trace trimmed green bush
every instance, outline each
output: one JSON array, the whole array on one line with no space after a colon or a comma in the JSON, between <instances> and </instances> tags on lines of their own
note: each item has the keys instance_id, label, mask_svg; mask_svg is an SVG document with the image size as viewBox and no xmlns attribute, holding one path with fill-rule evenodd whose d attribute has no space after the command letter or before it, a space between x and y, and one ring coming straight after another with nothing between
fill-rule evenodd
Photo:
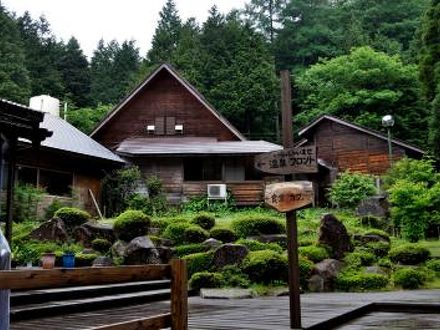
<instances>
[{"instance_id":1,"label":"trimmed green bush","mask_svg":"<svg viewBox=\"0 0 440 330\"><path fill-rule=\"evenodd\" d=\"M234 265L229 265L224 267L223 267L221 271L225 281L225 286L228 287L238 287L245 288L249 287L251 283L248 276L242 272L240 268L239 268Z\"/></svg>"},{"instance_id":2,"label":"trimmed green bush","mask_svg":"<svg viewBox=\"0 0 440 330\"><path fill-rule=\"evenodd\" d=\"M254 251L250 252L243 262L242 267L244 273L248 275L251 281L258 283L263 283L267 284L278 281L286 282L288 273L288 265L286 257L272 250L262 250L260 251Z\"/></svg>"},{"instance_id":3,"label":"trimmed green bush","mask_svg":"<svg viewBox=\"0 0 440 330\"><path fill-rule=\"evenodd\" d=\"M356 269L361 267L364 266L371 266L376 260L376 258L374 254L370 252L366 251L356 251L346 255L344 258L344 261L348 267Z\"/></svg>"},{"instance_id":4,"label":"trimmed green bush","mask_svg":"<svg viewBox=\"0 0 440 330\"><path fill-rule=\"evenodd\" d=\"M200 243L204 241L209 238L209 233L205 230L199 226L195 225L192 225L184 230L184 239L185 243L191 244L194 243Z\"/></svg>"},{"instance_id":5,"label":"trimmed green bush","mask_svg":"<svg viewBox=\"0 0 440 330\"><path fill-rule=\"evenodd\" d=\"M430 251L426 248L420 245L416 244L409 243L395 247L390 250L389 255L390 260L396 263L407 265L416 265L424 262L430 258Z\"/></svg>"},{"instance_id":6,"label":"trimmed green bush","mask_svg":"<svg viewBox=\"0 0 440 330\"><path fill-rule=\"evenodd\" d=\"M301 247L313 245L317 242L316 241L315 239L307 238L300 238L299 236L298 245Z\"/></svg>"},{"instance_id":7,"label":"trimmed green bush","mask_svg":"<svg viewBox=\"0 0 440 330\"><path fill-rule=\"evenodd\" d=\"M371 243L367 243L363 248L367 249L369 251L379 258L387 256L389 252L390 248L390 244L385 242L369 242Z\"/></svg>"},{"instance_id":8,"label":"trimmed green bush","mask_svg":"<svg viewBox=\"0 0 440 330\"><path fill-rule=\"evenodd\" d=\"M212 228L210 232L210 237L220 241L224 243L230 243L235 241L236 239L236 235L234 231L230 229L226 228Z\"/></svg>"},{"instance_id":9,"label":"trimmed green bush","mask_svg":"<svg viewBox=\"0 0 440 330\"><path fill-rule=\"evenodd\" d=\"M104 254L108 252L112 246L112 243L106 239L99 238L95 238L91 243L94 250Z\"/></svg>"},{"instance_id":10,"label":"trimmed green bush","mask_svg":"<svg viewBox=\"0 0 440 330\"><path fill-rule=\"evenodd\" d=\"M80 209L76 208L68 207L62 207L55 212L55 216L60 218L63 220L67 227L71 227L79 226L87 222L91 217L89 213Z\"/></svg>"},{"instance_id":11,"label":"trimmed green bush","mask_svg":"<svg viewBox=\"0 0 440 330\"><path fill-rule=\"evenodd\" d=\"M79 253L75 254L75 267L88 267L92 266L93 262L97 257L99 255L95 254L88 254Z\"/></svg>"},{"instance_id":12,"label":"trimmed green bush","mask_svg":"<svg viewBox=\"0 0 440 330\"><path fill-rule=\"evenodd\" d=\"M416 289L423 285L426 280L426 276L422 272L417 270L413 268L402 268L393 273L394 284L400 286L405 289Z\"/></svg>"},{"instance_id":13,"label":"trimmed green bush","mask_svg":"<svg viewBox=\"0 0 440 330\"><path fill-rule=\"evenodd\" d=\"M299 256L299 262L300 280L300 284L302 288L306 288L307 286L307 281L309 278L314 267L314 263L306 258L302 257L304 256Z\"/></svg>"},{"instance_id":14,"label":"trimmed green bush","mask_svg":"<svg viewBox=\"0 0 440 330\"><path fill-rule=\"evenodd\" d=\"M376 187L372 176L359 173L352 173L347 171L340 174L333 184L330 190L329 198L331 202L341 208L353 208L357 206L359 202L370 196L374 195L376 192Z\"/></svg>"},{"instance_id":15,"label":"trimmed green bush","mask_svg":"<svg viewBox=\"0 0 440 330\"><path fill-rule=\"evenodd\" d=\"M329 254L327 250L323 247L318 246L314 245L309 245L311 246L307 246L301 247L299 249L299 254L305 257L315 263L319 262L325 259L329 258Z\"/></svg>"},{"instance_id":16,"label":"trimmed green bush","mask_svg":"<svg viewBox=\"0 0 440 330\"><path fill-rule=\"evenodd\" d=\"M179 222L177 223L172 223L168 225L163 234L164 237L173 241L175 245L180 245L185 243L185 230L193 225L190 224L185 222Z\"/></svg>"},{"instance_id":17,"label":"trimmed green bush","mask_svg":"<svg viewBox=\"0 0 440 330\"><path fill-rule=\"evenodd\" d=\"M212 229L215 225L215 217L209 213L203 212L204 213L200 213L191 220L191 223L197 225L206 230L208 230Z\"/></svg>"},{"instance_id":18,"label":"trimmed green bush","mask_svg":"<svg viewBox=\"0 0 440 330\"><path fill-rule=\"evenodd\" d=\"M127 210L119 215L114 223L113 229L115 234L118 239L128 242L137 237L147 235L149 227L151 222L150 218L141 211L135 210Z\"/></svg>"},{"instance_id":19,"label":"trimmed green bush","mask_svg":"<svg viewBox=\"0 0 440 330\"><path fill-rule=\"evenodd\" d=\"M250 251L271 250L276 251L274 252L282 253L283 249L278 244L274 243L263 243L256 240L246 239L240 239L235 243L238 244L243 245L247 247Z\"/></svg>"},{"instance_id":20,"label":"trimmed green bush","mask_svg":"<svg viewBox=\"0 0 440 330\"><path fill-rule=\"evenodd\" d=\"M276 218L272 218L253 216L248 216L237 219L232 222L232 228L236 233L238 237L245 238L249 236L252 236L264 234L280 234L285 233L285 227L283 223Z\"/></svg>"},{"instance_id":21,"label":"trimmed green bush","mask_svg":"<svg viewBox=\"0 0 440 330\"><path fill-rule=\"evenodd\" d=\"M370 229L365 232L364 231L364 235L375 235L380 237L384 239L389 242L390 240L390 235L386 232L382 230L378 229Z\"/></svg>"},{"instance_id":22,"label":"trimmed green bush","mask_svg":"<svg viewBox=\"0 0 440 330\"><path fill-rule=\"evenodd\" d=\"M393 269L394 265L388 258L383 258L378 260L377 265L380 267L389 269Z\"/></svg>"},{"instance_id":23,"label":"trimmed green bush","mask_svg":"<svg viewBox=\"0 0 440 330\"><path fill-rule=\"evenodd\" d=\"M440 274L440 259L433 259L426 262L426 267L431 270L435 272Z\"/></svg>"},{"instance_id":24,"label":"trimmed green bush","mask_svg":"<svg viewBox=\"0 0 440 330\"><path fill-rule=\"evenodd\" d=\"M211 272L203 271L205 272L198 272L192 275L189 284L192 289L199 290L202 288L217 288L222 287L225 283L223 275L219 273Z\"/></svg>"},{"instance_id":25,"label":"trimmed green bush","mask_svg":"<svg viewBox=\"0 0 440 330\"><path fill-rule=\"evenodd\" d=\"M182 257L191 254L203 252L207 252L209 250L209 246L203 245L198 243L196 244L190 244L178 246L174 249L174 255L178 257Z\"/></svg>"},{"instance_id":26,"label":"trimmed green bush","mask_svg":"<svg viewBox=\"0 0 440 330\"><path fill-rule=\"evenodd\" d=\"M196 253L184 256L182 259L186 260L187 263L188 275L189 278L194 274L198 272L209 271L211 268L213 260L213 253L211 252L205 252L203 253Z\"/></svg>"},{"instance_id":27,"label":"trimmed green bush","mask_svg":"<svg viewBox=\"0 0 440 330\"><path fill-rule=\"evenodd\" d=\"M385 275L365 273L355 273L350 272L346 273L340 273L337 277L335 283L337 289L343 291L359 291L376 290L384 288L388 285L389 279Z\"/></svg>"}]
</instances>

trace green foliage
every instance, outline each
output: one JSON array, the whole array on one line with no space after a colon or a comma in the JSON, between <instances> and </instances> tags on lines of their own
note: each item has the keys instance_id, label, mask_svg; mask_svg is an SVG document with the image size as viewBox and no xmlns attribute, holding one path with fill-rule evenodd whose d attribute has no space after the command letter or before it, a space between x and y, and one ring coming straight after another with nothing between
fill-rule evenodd
<instances>
[{"instance_id":1,"label":"green foliage","mask_svg":"<svg viewBox=\"0 0 440 330\"><path fill-rule=\"evenodd\" d=\"M149 227L151 222L150 218L141 211L133 210L127 210L119 215L114 223L113 228L114 232L118 239L128 242L137 237L147 235Z\"/></svg>"},{"instance_id":2,"label":"green foliage","mask_svg":"<svg viewBox=\"0 0 440 330\"><path fill-rule=\"evenodd\" d=\"M185 222L181 222L179 223L172 223L168 225L163 234L163 237L172 240L175 245L180 245L186 243L185 230L193 226L193 225L190 224Z\"/></svg>"},{"instance_id":3,"label":"green foliage","mask_svg":"<svg viewBox=\"0 0 440 330\"><path fill-rule=\"evenodd\" d=\"M205 252L203 253L196 253L184 256L182 259L186 260L187 264L188 276L190 279L192 275L198 272L207 271L211 269L213 261L213 253L211 252Z\"/></svg>"},{"instance_id":4,"label":"green foliage","mask_svg":"<svg viewBox=\"0 0 440 330\"><path fill-rule=\"evenodd\" d=\"M233 230L235 231L238 237L245 238L249 236L265 234L280 234L285 233L285 226L278 219L274 218L254 216L245 216L240 218L233 220L232 225Z\"/></svg>"},{"instance_id":5,"label":"green foliage","mask_svg":"<svg viewBox=\"0 0 440 330\"><path fill-rule=\"evenodd\" d=\"M200 243L204 241L209 238L209 232L205 230L199 226L195 225L192 225L184 230L184 239L186 243Z\"/></svg>"},{"instance_id":6,"label":"green foliage","mask_svg":"<svg viewBox=\"0 0 440 330\"><path fill-rule=\"evenodd\" d=\"M191 254L203 252L207 252L210 248L206 245L195 243L197 244L190 244L177 246L174 250L174 255L178 257L182 257Z\"/></svg>"},{"instance_id":7,"label":"green foliage","mask_svg":"<svg viewBox=\"0 0 440 330\"><path fill-rule=\"evenodd\" d=\"M243 262L242 267L244 273L248 275L251 281L259 283L264 283L268 284L276 281L287 282L288 267L287 258L279 253L272 250L262 250L260 251L251 251Z\"/></svg>"},{"instance_id":8,"label":"green foliage","mask_svg":"<svg viewBox=\"0 0 440 330\"><path fill-rule=\"evenodd\" d=\"M408 243L395 247L390 250L389 255L390 260L396 263L407 265L416 265L424 262L429 259L430 255L430 251L424 247L418 244L414 244Z\"/></svg>"},{"instance_id":9,"label":"green foliage","mask_svg":"<svg viewBox=\"0 0 440 330\"><path fill-rule=\"evenodd\" d=\"M300 280L300 284L302 288L306 288L307 286L307 281L310 277L313 269L314 267L314 263L306 258L302 257L304 256L299 256L299 262Z\"/></svg>"},{"instance_id":10,"label":"green foliage","mask_svg":"<svg viewBox=\"0 0 440 330\"><path fill-rule=\"evenodd\" d=\"M44 192L44 190L35 187L31 185L22 185L20 184L15 187L14 192L14 203L13 216L15 222L30 221L34 221L38 220L37 214L37 210L38 204L42 199Z\"/></svg>"},{"instance_id":11,"label":"green foliage","mask_svg":"<svg viewBox=\"0 0 440 330\"><path fill-rule=\"evenodd\" d=\"M434 160L429 158L424 158L420 160L413 159L405 157L400 160L396 162L392 166L383 177L384 185L386 189L391 187L399 181L403 180L408 181L414 183L422 183L430 186L434 184L439 178L439 174L435 172Z\"/></svg>"},{"instance_id":12,"label":"green foliage","mask_svg":"<svg viewBox=\"0 0 440 330\"><path fill-rule=\"evenodd\" d=\"M440 275L440 259L431 259L426 262L426 267L431 270L435 272L439 275Z\"/></svg>"},{"instance_id":13,"label":"green foliage","mask_svg":"<svg viewBox=\"0 0 440 330\"><path fill-rule=\"evenodd\" d=\"M386 232L382 230L373 228L374 229L369 229L364 232L364 235L375 235L380 237L386 240L386 241L390 241L390 235Z\"/></svg>"},{"instance_id":14,"label":"green foliage","mask_svg":"<svg viewBox=\"0 0 440 330\"><path fill-rule=\"evenodd\" d=\"M77 109L70 111L66 114L67 118L67 121L81 131L86 134L90 134L98 123L110 112L113 106L111 105L104 105L100 103L95 107L86 107Z\"/></svg>"},{"instance_id":15,"label":"green foliage","mask_svg":"<svg viewBox=\"0 0 440 330\"><path fill-rule=\"evenodd\" d=\"M348 171L345 171L337 178L330 189L329 196L331 202L341 208L353 208L357 206L359 202L366 198L375 194L376 190L374 180L371 176L359 173L352 173Z\"/></svg>"},{"instance_id":16,"label":"green foliage","mask_svg":"<svg viewBox=\"0 0 440 330\"><path fill-rule=\"evenodd\" d=\"M417 289L426 282L426 276L423 272L413 268L402 268L395 271L393 275L394 283L396 285L398 285L405 289Z\"/></svg>"},{"instance_id":17,"label":"green foliage","mask_svg":"<svg viewBox=\"0 0 440 330\"><path fill-rule=\"evenodd\" d=\"M274 252L282 253L283 249L278 244L274 243L263 243L256 240L246 239L240 239L235 243L238 244L243 245L247 247L250 251L271 250L276 251Z\"/></svg>"},{"instance_id":18,"label":"green foliage","mask_svg":"<svg viewBox=\"0 0 440 330\"><path fill-rule=\"evenodd\" d=\"M358 269L363 266L371 266L376 260L376 258L374 254L370 252L366 251L356 251L346 255L344 258L344 262L346 263L347 267L354 269Z\"/></svg>"},{"instance_id":19,"label":"green foliage","mask_svg":"<svg viewBox=\"0 0 440 330\"><path fill-rule=\"evenodd\" d=\"M67 206L66 204L61 201L57 198L55 198L48 206L45 210L45 219L48 220L53 218L55 214L55 212L62 208Z\"/></svg>"},{"instance_id":20,"label":"green foliage","mask_svg":"<svg viewBox=\"0 0 440 330\"><path fill-rule=\"evenodd\" d=\"M394 223L397 228L401 228L401 232L404 238L412 242L416 242L424 237L428 224L430 216L428 209L431 202L428 188L422 183L415 183L404 180L396 182L389 190L390 196L389 198L392 206L391 209L391 214Z\"/></svg>"},{"instance_id":21,"label":"green foliage","mask_svg":"<svg viewBox=\"0 0 440 330\"><path fill-rule=\"evenodd\" d=\"M91 254L93 253L88 254L82 253L76 253L75 256L75 267L88 267L92 266L93 262L98 256L97 254Z\"/></svg>"},{"instance_id":22,"label":"green foliage","mask_svg":"<svg viewBox=\"0 0 440 330\"><path fill-rule=\"evenodd\" d=\"M230 229L226 228L214 228L210 230L210 237L218 240L224 243L230 243L236 240L236 235L234 231Z\"/></svg>"},{"instance_id":23,"label":"green foliage","mask_svg":"<svg viewBox=\"0 0 440 330\"><path fill-rule=\"evenodd\" d=\"M382 258L378 260L377 265L380 267L388 269L392 269L394 266L394 264L387 258Z\"/></svg>"},{"instance_id":24,"label":"green foliage","mask_svg":"<svg viewBox=\"0 0 440 330\"><path fill-rule=\"evenodd\" d=\"M84 248L78 244L71 244L67 246L64 246L57 242L31 240L27 239L25 240L14 240L14 244L12 246L12 250L13 260L19 265L26 265L27 262L31 262L36 266L40 261L42 253L52 252L57 254L62 255L64 249L70 249L68 250L78 253Z\"/></svg>"},{"instance_id":25,"label":"green foliage","mask_svg":"<svg viewBox=\"0 0 440 330\"><path fill-rule=\"evenodd\" d=\"M242 272L239 268L234 265L230 265L222 268L221 272L224 278L226 287L238 287L245 288L249 287L251 283L247 275Z\"/></svg>"},{"instance_id":26,"label":"green foliage","mask_svg":"<svg viewBox=\"0 0 440 330\"><path fill-rule=\"evenodd\" d=\"M112 243L106 239L100 238L95 238L91 243L94 250L99 252L105 254L109 251L112 246Z\"/></svg>"},{"instance_id":27,"label":"green foliage","mask_svg":"<svg viewBox=\"0 0 440 330\"><path fill-rule=\"evenodd\" d=\"M189 285L192 289L199 290L202 288L218 288L222 287L225 283L225 279L221 273L216 273L205 271L201 272L198 272L193 274L190 279L189 284Z\"/></svg>"},{"instance_id":28,"label":"green foliage","mask_svg":"<svg viewBox=\"0 0 440 330\"><path fill-rule=\"evenodd\" d=\"M235 206L235 201L232 195L228 192L227 201L226 205L223 201L212 201L208 202L207 196L203 195L202 196L194 197L189 200L182 205L182 210L185 212L199 213L200 212L208 212L216 214L217 213L226 213L233 210Z\"/></svg>"},{"instance_id":29,"label":"green foliage","mask_svg":"<svg viewBox=\"0 0 440 330\"><path fill-rule=\"evenodd\" d=\"M337 289L341 291L360 291L377 290L385 288L389 284L389 279L385 275L365 273L349 272L343 272L338 275L335 282Z\"/></svg>"},{"instance_id":30,"label":"green foliage","mask_svg":"<svg viewBox=\"0 0 440 330\"><path fill-rule=\"evenodd\" d=\"M69 207L65 207L58 209L55 213L55 217L58 217L63 220L67 227L73 228L73 227L81 225L88 221L91 217L91 215L87 212L77 208Z\"/></svg>"},{"instance_id":31,"label":"green foliage","mask_svg":"<svg viewBox=\"0 0 440 330\"><path fill-rule=\"evenodd\" d=\"M383 257L387 256L390 249L391 248L390 243L384 242L369 242L362 247L362 249L366 249L368 251L372 252L375 256L380 258Z\"/></svg>"},{"instance_id":32,"label":"green foliage","mask_svg":"<svg viewBox=\"0 0 440 330\"><path fill-rule=\"evenodd\" d=\"M168 209L168 203L165 195L163 189L162 182L160 178L154 175L147 177L144 183L148 191L148 197L135 193L130 196L127 200L127 204L129 208L134 209L141 210L145 213L154 215L161 214L165 213Z\"/></svg>"},{"instance_id":33,"label":"green foliage","mask_svg":"<svg viewBox=\"0 0 440 330\"><path fill-rule=\"evenodd\" d=\"M299 254L310 260L315 263L319 262L325 259L329 258L329 254L326 248L320 246L310 245L310 246L299 247Z\"/></svg>"},{"instance_id":34,"label":"green foliage","mask_svg":"<svg viewBox=\"0 0 440 330\"><path fill-rule=\"evenodd\" d=\"M212 229L215 225L215 217L212 215L208 213L204 212L205 213L200 213L195 216L192 220L191 222L194 224L199 226L206 230L208 230Z\"/></svg>"}]
</instances>

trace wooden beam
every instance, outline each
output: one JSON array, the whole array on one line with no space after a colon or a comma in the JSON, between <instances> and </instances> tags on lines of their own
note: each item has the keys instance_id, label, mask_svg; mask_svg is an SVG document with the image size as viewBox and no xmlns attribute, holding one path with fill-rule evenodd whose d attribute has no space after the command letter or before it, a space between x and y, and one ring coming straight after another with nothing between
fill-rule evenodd
<instances>
[{"instance_id":1,"label":"wooden beam","mask_svg":"<svg viewBox=\"0 0 440 330\"><path fill-rule=\"evenodd\" d=\"M181 259L172 259L170 265L171 263L171 305L172 323L171 330L188 330L188 308L187 275L186 262Z\"/></svg>"},{"instance_id":2,"label":"wooden beam","mask_svg":"<svg viewBox=\"0 0 440 330\"><path fill-rule=\"evenodd\" d=\"M164 265L127 266L117 267L76 268L69 269L65 268L46 270L20 270L0 271L0 289L10 289L14 290L52 288L72 286L90 285L116 283L135 281L152 280L158 280L166 277L170 278L171 268L169 264Z\"/></svg>"},{"instance_id":3,"label":"wooden beam","mask_svg":"<svg viewBox=\"0 0 440 330\"><path fill-rule=\"evenodd\" d=\"M7 150L8 172L7 182L6 201L6 217L5 236L9 244L10 248L12 248L12 232L13 210L14 193L15 183L16 167L17 137L13 136L7 138Z\"/></svg>"},{"instance_id":4,"label":"wooden beam","mask_svg":"<svg viewBox=\"0 0 440 330\"><path fill-rule=\"evenodd\" d=\"M170 313L162 314L152 317L125 322L117 323L110 325L92 328L94 330L141 330L146 329L151 330L162 329L167 328L171 326L171 320L172 318Z\"/></svg>"}]
</instances>

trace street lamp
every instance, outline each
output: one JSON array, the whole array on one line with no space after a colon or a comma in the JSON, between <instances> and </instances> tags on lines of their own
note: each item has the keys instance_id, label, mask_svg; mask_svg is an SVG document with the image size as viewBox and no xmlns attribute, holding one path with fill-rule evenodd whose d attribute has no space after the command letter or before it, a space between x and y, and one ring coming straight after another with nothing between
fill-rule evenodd
<instances>
[{"instance_id":1,"label":"street lamp","mask_svg":"<svg viewBox=\"0 0 440 330\"><path fill-rule=\"evenodd\" d=\"M391 132L391 128L394 124L395 123L394 118L390 115L385 115L382 119L382 126L386 128L387 129L388 137L388 141L389 161L391 167L393 162L392 156L393 158L392 151Z\"/></svg>"}]
</instances>

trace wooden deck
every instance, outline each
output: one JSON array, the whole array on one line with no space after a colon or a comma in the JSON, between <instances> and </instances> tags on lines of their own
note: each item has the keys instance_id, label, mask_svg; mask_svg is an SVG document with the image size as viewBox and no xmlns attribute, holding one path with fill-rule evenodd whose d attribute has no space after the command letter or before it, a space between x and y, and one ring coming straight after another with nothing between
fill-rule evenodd
<instances>
[{"instance_id":1,"label":"wooden deck","mask_svg":"<svg viewBox=\"0 0 440 330\"><path fill-rule=\"evenodd\" d=\"M194 297L189 299L190 305L189 330L285 330L289 329L288 310L288 297L272 297L252 299L228 300L204 299ZM302 295L302 313L303 327L307 328L344 313L372 302L440 303L440 290L418 290L416 291L407 291L372 293L342 293L308 294ZM15 330L56 329L90 329L94 327L115 322L126 321L157 314L169 310L169 303L161 302L100 311L75 314L17 322L12 324L11 329ZM355 320L340 328L344 330L359 329L390 329L393 324L398 324L400 329L438 329L440 314L430 314L426 315L397 313L373 313ZM408 327L404 326L405 319Z\"/></svg>"}]
</instances>

